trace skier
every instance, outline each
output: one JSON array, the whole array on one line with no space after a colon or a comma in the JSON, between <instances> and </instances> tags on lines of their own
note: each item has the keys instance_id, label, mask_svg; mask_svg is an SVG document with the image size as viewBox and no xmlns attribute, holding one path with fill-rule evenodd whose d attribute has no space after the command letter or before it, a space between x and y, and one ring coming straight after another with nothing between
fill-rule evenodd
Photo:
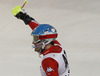
<instances>
[{"instance_id":1,"label":"skier","mask_svg":"<svg viewBox=\"0 0 100 76\"><path fill-rule=\"evenodd\" d=\"M16 18L23 20L26 25L29 25L32 30L31 36L32 34L33 38L33 48L35 48L35 51L39 53L41 55L43 55L40 68L41 74L43 76L69 76L70 73L69 66L67 59L67 56L65 51L62 47L61 45L56 39L58 35L58 34L55 28L52 26L48 24L39 24L35 19L31 17L23 10L22 6L17 6L13 8L12 13Z\"/></svg>"}]
</instances>

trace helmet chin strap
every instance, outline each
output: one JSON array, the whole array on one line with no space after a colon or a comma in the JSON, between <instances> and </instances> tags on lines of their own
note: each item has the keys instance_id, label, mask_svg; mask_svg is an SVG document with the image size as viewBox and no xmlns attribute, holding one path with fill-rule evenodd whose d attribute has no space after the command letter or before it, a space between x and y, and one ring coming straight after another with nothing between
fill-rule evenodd
<instances>
[{"instance_id":1,"label":"helmet chin strap","mask_svg":"<svg viewBox=\"0 0 100 76\"><path fill-rule=\"evenodd\" d=\"M42 47L40 51L39 52L40 55L44 50L45 46L46 46L44 42L42 42Z\"/></svg>"},{"instance_id":2,"label":"helmet chin strap","mask_svg":"<svg viewBox=\"0 0 100 76\"><path fill-rule=\"evenodd\" d=\"M45 52L45 46L51 42L52 41L47 41L49 42L45 41L43 42L42 43L42 49L38 52L41 54L44 50Z\"/></svg>"},{"instance_id":3,"label":"helmet chin strap","mask_svg":"<svg viewBox=\"0 0 100 76\"><path fill-rule=\"evenodd\" d=\"M40 54L44 51L45 51L45 46L51 42L53 40L48 40L50 41L42 41L42 45L42 47L38 53L39 53L39 57L41 58ZM36 46L33 44L32 47L35 48L39 47L39 45L41 45L41 43Z\"/></svg>"}]
</instances>

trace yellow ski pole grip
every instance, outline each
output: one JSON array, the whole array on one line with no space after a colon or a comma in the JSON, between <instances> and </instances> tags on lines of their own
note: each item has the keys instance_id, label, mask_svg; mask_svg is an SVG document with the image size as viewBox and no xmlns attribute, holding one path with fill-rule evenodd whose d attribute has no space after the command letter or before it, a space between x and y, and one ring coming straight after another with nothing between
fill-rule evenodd
<instances>
[{"instance_id":1,"label":"yellow ski pole grip","mask_svg":"<svg viewBox=\"0 0 100 76\"><path fill-rule=\"evenodd\" d=\"M22 6L15 6L17 7L13 8L12 13L15 17L17 13L18 14L21 10Z\"/></svg>"}]
</instances>

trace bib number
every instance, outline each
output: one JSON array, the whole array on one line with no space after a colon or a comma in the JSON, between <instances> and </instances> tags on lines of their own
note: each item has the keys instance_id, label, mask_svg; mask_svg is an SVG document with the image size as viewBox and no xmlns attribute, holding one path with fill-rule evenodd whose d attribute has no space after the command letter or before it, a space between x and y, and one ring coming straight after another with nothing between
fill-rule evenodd
<instances>
[{"instance_id":1,"label":"bib number","mask_svg":"<svg viewBox=\"0 0 100 76\"><path fill-rule=\"evenodd\" d=\"M62 54L63 59L65 63L65 68L67 68L68 63L67 56L65 51L64 49L64 54Z\"/></svg>"}]
</instances>

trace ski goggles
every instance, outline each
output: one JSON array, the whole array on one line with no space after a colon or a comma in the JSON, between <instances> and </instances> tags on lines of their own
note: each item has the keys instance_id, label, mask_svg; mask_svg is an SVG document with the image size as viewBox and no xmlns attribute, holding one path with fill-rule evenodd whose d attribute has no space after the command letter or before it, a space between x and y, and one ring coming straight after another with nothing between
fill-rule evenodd
<instances>
[{"instance_id":1,"label":"ski goggles","mask_svg":"<svg viewBox=\"0 0 100 76\"><path fill-rule=\"evenodd\" d=\"M33 41L34 43L38 43L40 41L44 39L56 38L58 34L52 34L48 35L38 35L40 36L36 35L33 35Z\"/></svg>"},{"instance_id":2,"label":"ski goggles","mask_svg":"<svg viewBox=\"0 0 100 76\"><path fill-rule=\"evenodd\" d=\"M33 41L34 43L38 43L40 41L39 36L35 35L33 35Z\"/></svg>"}]
</instances>

